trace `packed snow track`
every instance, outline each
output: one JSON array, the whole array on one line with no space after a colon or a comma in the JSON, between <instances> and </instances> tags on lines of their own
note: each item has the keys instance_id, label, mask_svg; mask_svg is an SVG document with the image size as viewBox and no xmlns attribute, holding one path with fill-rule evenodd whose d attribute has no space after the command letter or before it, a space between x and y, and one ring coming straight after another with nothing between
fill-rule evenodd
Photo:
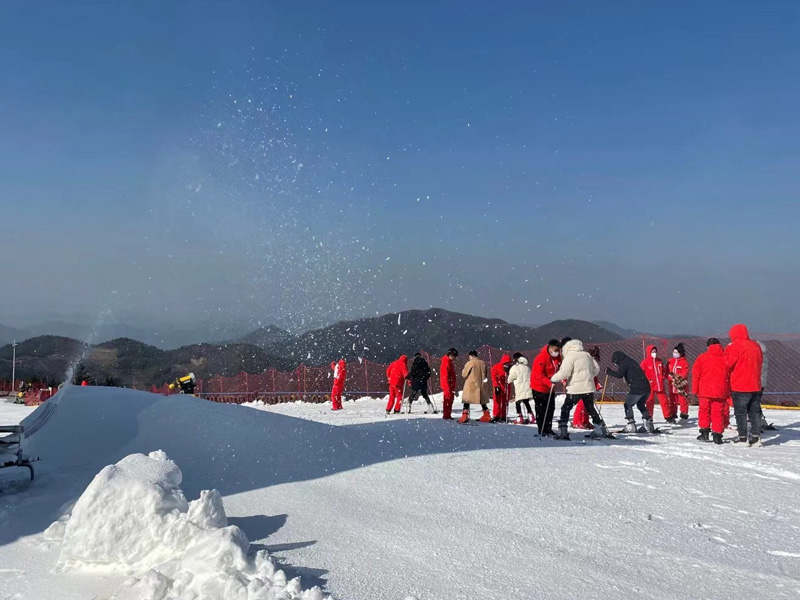
<instances>
[{"instance_id":1,"label":"packed snow track","mask_svg":"<svg viewBox=\"0 0 800 600\"><path fill-rule=\"evenodd\" d=\"M132 454L162 451L180 468L186 499L201 498L201 490L219 490L229 524L239 527L251 542L250 551L268 550L290 577L301 576L304 589L318 584L326 594L345 600L400 600L413 595L421 600L646 599L759 597L773 599L800 598L800 412L770 411L767 415L780 429L765 437L765 449L698 443L694 407L690 428L664 426L666 435L587 442L578 431L569 443L537 438L534 427L490 424L467 427L422 414L383 416L384 400L346 401L343 411L330 412L330 405L287 404L274 407L221 405L185 396L164 397L121 389L69 387L24 419L30 431L29 452L40 457L36 481L26 488L0 494L0 599L26 600L111 598L129 574L60 567L60 546L43 532L69 510L100 471ZM604 406L603 414L610 427L624 423L620 406Z\"/></svg>"}]
</instances>

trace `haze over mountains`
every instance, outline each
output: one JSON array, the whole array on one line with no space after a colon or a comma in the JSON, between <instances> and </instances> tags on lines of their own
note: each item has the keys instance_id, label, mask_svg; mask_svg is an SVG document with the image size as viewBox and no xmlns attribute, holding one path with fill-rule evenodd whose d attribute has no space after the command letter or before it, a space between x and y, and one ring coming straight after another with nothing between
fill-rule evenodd
<instances>
[{"instance_id":1,"label":"haze over mountains","mask_svg":"<svg viewBox=\"0 0 800 600\"><path fill-rule=\"evenodd\" d=\"M229 341L185 345L175 349L165 350L132 338L124 337L92 345L68 336L43 335L23 341L17 346L17 372L20 377L43 379L54 382L62 381L69 365L79 361L99 384L110 378L123 385L135 386L159 385L191 370L201 377L260 372L269 367L285 370L293 368L302 363L311 366L326 364L336 358L343 357L349 360L364 358L374 362L387 363L399 356L421 350L439 354L454 346L464 351L487 344L506 349L530 350L542 346L548 339L568 336L596 343L616 341L624 337L594 323L577 320L560 320L538 327L513 325L501 320L461 314L435 308L427 310L413 310L339 323L295 336L275 326L265 327ZM12 350L9 344L0 349L0 378L10 378Z\"/></svg>"}]
</instances>

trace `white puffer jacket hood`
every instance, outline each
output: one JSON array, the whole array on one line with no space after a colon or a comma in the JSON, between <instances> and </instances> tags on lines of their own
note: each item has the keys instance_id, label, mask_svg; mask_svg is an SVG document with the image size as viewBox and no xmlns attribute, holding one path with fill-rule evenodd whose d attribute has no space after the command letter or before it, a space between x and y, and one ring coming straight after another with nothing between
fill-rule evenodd
<instances>
[{"instance_id":1,"label":"white puffer jacket hood","mask_svg":"<svg viewBox=\"0 0 800 600\"><path fill-rule=\"evenodd\" d=\"M514 401L530 400L533 396L530 384L531 372L527 359L524 356L519 358L515 364L510 368L507 380L509 384L514 384Z\"/></svg>"},{"instance_id":2,"label":"white puffer jacket hood","mask_svg":"<svg viewBox=\"0 0 800 600\"><path fill-rule=\"evenodd\" d=\"M552 383L558 383L567 379L567 394L586 394L595 392L596 388L594 379L600 373L600 367L596 360L584 349L581 340L571 340L564 345L562 349L563 361L559 370L551 378Z\"/></svg>"}]
</instances>

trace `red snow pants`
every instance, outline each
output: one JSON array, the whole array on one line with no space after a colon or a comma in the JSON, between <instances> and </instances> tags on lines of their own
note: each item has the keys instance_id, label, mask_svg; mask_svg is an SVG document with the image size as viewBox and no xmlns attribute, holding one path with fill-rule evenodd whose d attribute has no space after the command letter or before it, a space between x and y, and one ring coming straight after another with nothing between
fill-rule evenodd
<instances>
[{"instance_id":1,"label":"red snow pants","mask_svg":"<svg viewBox=\"0 0 800 600\"><path fill-rule=\"evenodd\" d=\"M339 410L343 408L342 404L342 400L343 386L339 385L334 385L331 392L331 396L332 410Z\"/></svg>"},{"instance_id":2,"label":"red snow pants","mask_svg":"<svg viewBox=\"0 0 800 600\"><path fill-rule=\"evenodd\" d=\"M443 393L443 419L452 419L452 411L454 400L454 394L452 391L444 390Z\"/></svg>"},{"instance_id":3,"label":"red snow pants","mask_svg":"<svg viewBox=\"0 0 800 600\"><path fill-rule=\"evenodd\" d=\"M700 429L710 429L715 433L722 434L727 426L727 421L729 421L729 407L726 399L721 399L700 397L699 401L698 424Z\"/></svg>"},{"instance_id":4,"label":"red snow pants","mask_svg":"<svg viewBox=\"0 0 800 600\"><path fill-rule=\"evenodd\" d=\"M507 418L508 398L507 390L499 393L493 391L493 399L492 416L496 418L501 418L504 422Z\"/></svg>"},{"instance_id":5,"label":"red snow pants","mask_svg":"<svg viewBox=\"0 0 800 600\"><path fill-rule=\"evenodd\" d=\"M687 397L683 395L675 393L671 395L671 403L673 412L673 416L675 414L676 404L679 409L681 414L689 414L689 405Z\"/></svg>"},{"instance_id":6,"label":"red snow pants","mask_svg":"<svg viewBox=\"0 0 800 600\"><path fill-rule=\"evenodd\" d=\"M386 407L386 412L394 410L398 412L402 409L403 391L403 386L390 384L389 389L389 400Z\"/></svg>"},{"instance_id":7,"label":"red snow pants","mask_svg":"<svg viewBox=\"0 0 800 600\"><path fill-rule=\"evenodd\" d=\"M659 402L664 419L668 419L675 416L675 406L670 397L666 392L662 392L652 391L646 403L647 408L650 413L652 418L654 414L655 397L658 396Z\"/></svg>"},{"instance_id":8,"label":"red snow pants","mask_svg":"<svg viewBox=\"0 0 800 600\"><path fill-rule=\"evenodd\" d=\"M589 429L593 428L590 422L589 415L585 409L583 401L581 399L576 406L572 424L572 428L583 429Z\"/></svg>"}]
</instances>

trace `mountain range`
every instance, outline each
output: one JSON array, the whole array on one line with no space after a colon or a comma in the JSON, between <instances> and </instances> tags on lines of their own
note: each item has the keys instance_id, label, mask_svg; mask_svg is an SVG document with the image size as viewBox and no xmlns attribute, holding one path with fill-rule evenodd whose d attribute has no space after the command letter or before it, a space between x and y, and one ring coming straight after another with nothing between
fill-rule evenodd
<instances>
[{"instance_id":1,"label":"mountain range","mask_svg":"<svg viewBox=\"0 0 800 600\"><path fill-rule=\"evenodd\" d=\"M241 372L258 373L270 367L289 371L301 363L311 366L323 365L341 357L351 360L361 358L386 364L401 354L412 354L420 349L439 355L452 346L464 352L486 344L505 349L530 350L544 345L549 339L567 336L595 343L611 342L622 339L620 335L597 324L578 320L560 320L538 327L528 327L510 324L502 320L473 316L434 308L427 310L412 310L369 318L342 322L295 336L275 326L262 328L228 342L190 344L169 351L126 337L93 345L65 336L43 335L20 342L17 347L17 373L20 378L45 380L54 383L62 382L71 366L82 364L81 370L100 383L110 380L122 385L141 387L160 385L190 371L202 378L218 375L231 376ZM12 348L8 344L0 349L0 379L10 379Z\"/></svg>"}]
</instances>

